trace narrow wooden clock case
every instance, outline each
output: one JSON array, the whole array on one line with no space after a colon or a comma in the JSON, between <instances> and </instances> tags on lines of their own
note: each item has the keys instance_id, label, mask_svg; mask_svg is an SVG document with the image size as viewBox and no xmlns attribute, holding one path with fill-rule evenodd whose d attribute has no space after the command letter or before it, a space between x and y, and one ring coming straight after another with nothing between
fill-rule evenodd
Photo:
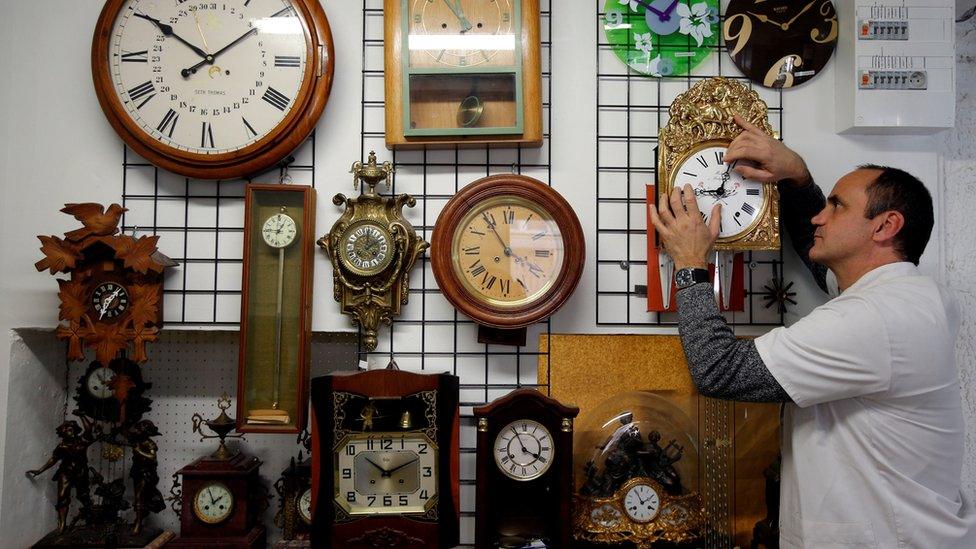
<instances>
[{"instance_id":1,"label":"narrow wooden clock case","mask_svg":"<svg viewBox=\"0 0 976 549\"><path fill-rule=\"evenodd\" d=\"M421 374L388 368L356 373L333 374L313 379L311 384L312 404L312 438L315 447L312 453L312 546L350 549L416 547L444 549L455 547L459 542L460 502L459 465L459 379L451 374ZM373 516L336 524L333 498L337 481L333 470L334 420L336 413L333 397L334 392L349 392L374 398L407 396L430 390L437 390L438 464L438 483L437 522L423 522L402 516Z\"/></svg>"},{"instance_id":2,"label":"narrow wooden clock case","mask_svg":"<svg viewBox=\"0 0 976 549\"><path fill-rule=\"evenodd\" d=\"M500 529L515 528L527 519L539 524L550 543L550 547L568 549L572 540L573 456L573 419L579 414L579 408L566 406L534 389L518 389L484 406L474 408L473 413L477 421L476 506L475 548L490 549L497 547ZM504 427L520 419L534 420L544 426L552 435L555 452L549 469L539 477L528 481L517 481L503 474L494 461L494 446L496 438ZM510 534L526 534L513 530ZM527 514L519 516L520 511Z\"/></svg>"},{"instance_id":3,"label":"narrow wooden clock case","mask_svg":"<svg viewBox=\"0 0 976 549\"><path fill-rule=\"evenodd\" d=\"M217 547L231 549L245 548L254 549L266 547L266 528L257 520L264 507L258 503L258 494L263 494L265 490L260 486L259 467L261 463L258 458L239 453L226 460L209 457L201 458L177 472L182 478L181 532L179 537L171 542L167 546L188 548ZM197 491L206 484L215 481L224 484L234 496L234 505L230 516L218 524L207 524L196 518L193 508L193 499Z\"/></svg>"}]
</instances>

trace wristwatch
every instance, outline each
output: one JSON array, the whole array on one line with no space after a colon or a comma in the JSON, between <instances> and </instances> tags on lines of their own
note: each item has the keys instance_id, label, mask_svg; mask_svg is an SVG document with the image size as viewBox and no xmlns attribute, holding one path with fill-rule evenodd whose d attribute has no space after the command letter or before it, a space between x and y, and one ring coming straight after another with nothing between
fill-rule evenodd
<instances>
[{"instance_id":1,"label":"wristwatch","mask_svg":"<svg viewBox=\"0 0 976 549\"><path fill-rule=\"evenodd\" d=\"M681 268L675 275L675 283L678 290L684 289L698 283L709 282L709 272L707 269L697 268Z\"/></svg>"}]
</instances>

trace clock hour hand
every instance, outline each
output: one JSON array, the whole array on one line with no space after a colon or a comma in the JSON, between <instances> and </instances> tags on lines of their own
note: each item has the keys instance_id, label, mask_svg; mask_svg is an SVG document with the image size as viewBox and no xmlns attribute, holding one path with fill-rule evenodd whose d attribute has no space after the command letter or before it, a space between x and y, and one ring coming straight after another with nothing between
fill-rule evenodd
<instances>
[{"instance_id":1,"label":"clock hour hand","mask_svg":"<svg viewBox=\"0 0 976 549\"><path fill-rule=\"evenodd\" d=\"M765 15L756 13L749 11L746 12L757 18L760 22L764 23L768 23L778 27L785 30L789 27L781 23L772 20Z\"/></svg>"},{"instance_id":2,"label":"clock hour hand","mask_svg":"<svg viewBox=\"0 0 976 549\"><path fill-rule=\"evenodd\" d=\"M367 457L364 459L382 472L382 477L386 477L389 476L389 472L385 469L374 462Z\"/></svg>"},{"instance_id":3,"label":"clock hour hand","mask_svg":"<svg viewBox=\"0 0 976 549\"><path fill-rule=\"evenodd\" d=\"M636 3L644 7L646 11L650 11L657 15L662 21L668 20L667 11L663 12L653 7L650 3L645 0L635 0Z\"/></svg>"},{"instance_id":4,"label":"clock hour hand","mask_svg":"<svg viewBox=\"0 0 976 549\"><path fill-rule=\"evenodd\" d=\"M459 0L454 0L453 5L450 0L443 0L444 2L452 12L458 20L461 26L461 32L463 33L472 29L472 25L466 18L464 14Z\"/></svg>"},{"instance_id":5,"label":"clock hour hand","mask_svg":"<svg viewBox=\"0 0 976 549\"><path fill-rule=\"evenodd\" d=\"M220 49L215 52L211 55L207 55L202 61L192 66L181 71L181 75L186 78L195 73L197 69L206 64L213 64L218 56L245 39L258 32L258 28L254 27L249 30ZM273 18L294 10L294 6L289 6L271 15L269 18Z\"/></svg>"},{"instance_id":6,"label":"clock hour hand","mask_svg":"<svg viewBox=\"0 0 976 549\"><path fill-rule=\"evenodd\" d=\"M188 42L174 32L171 26L147 15L139 13L134 13L134 15L149 21L159 28L163 35L165 36L174 38L188 47L198 55L206 59L208 55L205 51L194 45Z\"/></svg>"}]
</instances>

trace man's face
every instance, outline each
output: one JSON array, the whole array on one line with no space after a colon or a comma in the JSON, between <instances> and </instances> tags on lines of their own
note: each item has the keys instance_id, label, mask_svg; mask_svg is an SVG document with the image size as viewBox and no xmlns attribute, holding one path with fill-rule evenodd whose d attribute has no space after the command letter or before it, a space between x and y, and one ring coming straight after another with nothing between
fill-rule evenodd
<instances>
[{"instance_id":1,"label":"man's face","mask_svg":"<svg viewBox=\"0 0 976 549\"><path fill-rule=\"evenodd\" d=\"M873 244L872 237L875 228L873 220L864 218L868 199L866 189L881 174L879 170L860 169L847 174L838 181L831 193L823 210L811 220L815 228L814 244L809 253L811 260L831 268L843 261L869 251Z\"/></svg>"}]
</instances>

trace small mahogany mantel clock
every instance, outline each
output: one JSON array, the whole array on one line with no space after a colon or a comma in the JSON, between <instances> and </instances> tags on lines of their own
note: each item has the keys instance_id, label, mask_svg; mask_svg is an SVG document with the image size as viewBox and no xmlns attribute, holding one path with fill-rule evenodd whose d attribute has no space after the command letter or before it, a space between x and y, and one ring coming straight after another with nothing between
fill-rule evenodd
<instances>
[{"instance_id":1,"label":"small mahogany mantel clock","mask_svg":"<svg viewBox=\"0 0 976 549\"><path fill-rule=\"evenodd\" d=\"M38 271L49 270L51 274L63 273L71 275L68 280L58 279L61 302L59 320L66 322L57 328L57 338L68 341L68 360L85 360L84 347L94 348L97 362L105 366L131 346L131 359L139 363L147 362L146 343L157 339L162 322L163 271L177 264L157 250L158 235L137 237L119 234L118 224L125 208L113 203L107 210L101 205L93 203L68 204L60 211L74 216L84 227L65 233L64 239L54 236L38 236L45 257L34 265Z\"/></svg>"},{"instance_id":2,"label":"small mahogany mantel clock","mask_svg":"<svg viewBox=\"0 0 976 549\"><path fill-rule=\"evenodd\" d=\"M571 508L573 484L573 421L579 412L578 408L563 405L533 389L519 389L487 405L473 409L477 424L477 480L475 548L489 549L501 546L523 547L541 539L548 547L569 548L571 540Z\"/></svg>"},{"instance_id":3,"label":"small mahogany mantel clock","mask_svg":"<svg viewBox=\"0 0 976 549\"><path fill-rule=\"evenodd\" d=\"M352 374L333 374L312 380L313 433L311 546L350 549L383 548L407 548L446 549L459 544L459 380L451 374L423 374L401 371L392 362L389 368Z\"/></svg>"}]
</instances>

